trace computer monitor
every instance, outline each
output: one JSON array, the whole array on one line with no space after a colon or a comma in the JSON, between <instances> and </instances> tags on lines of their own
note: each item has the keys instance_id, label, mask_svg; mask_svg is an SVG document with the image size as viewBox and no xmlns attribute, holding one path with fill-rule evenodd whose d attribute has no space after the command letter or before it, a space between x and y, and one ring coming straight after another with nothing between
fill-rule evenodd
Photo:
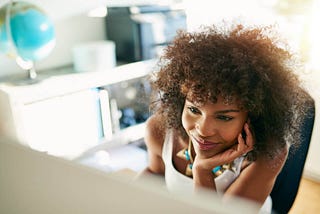
<instances>
[{"instance_id":1,"label":"computer monitor","mask_svg":"<svg viewBox=\"0 0 320 214\"><path fill-rule=\"evenodd\" d=\"M139 180L134 182L121 174L112 174L80 164L76 162L48 155L31 149L16 142L9 140L1 139L0 142L0 213L47 214L66 214L75 213L79 214L126 213L222 213L258 213L255 205L242 200L238 199L231 203L225 204L221 203L220 199L214 195L210 195L203 194L195 196L189 195L177 195L167 192L163 185L159 184L158 180L149 178Z\"/></svg>"}]
</instances>

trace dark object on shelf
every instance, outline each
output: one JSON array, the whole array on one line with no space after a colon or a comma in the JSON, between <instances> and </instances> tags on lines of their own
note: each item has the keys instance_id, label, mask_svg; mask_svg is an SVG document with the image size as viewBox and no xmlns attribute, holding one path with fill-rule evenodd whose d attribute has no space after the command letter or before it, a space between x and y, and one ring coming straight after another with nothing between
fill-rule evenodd
<instances>
[{"instance_id":1,"label":"dark object on shelf","mask_svg":"<svg viewBox=\"0 0 320 214\"><path fill-rule=\"evenodd\" d=\"M184 10L180 8L179 9L168 6L148 5L144 6L118 7L108 7L108 14L106 17L106 29L107 39L115 42L116 46L116 53L117 61L132 62L156 58L161 54L162 49L168 45L176 35L178 29L186 29L186 15Z\"/></svg>"}]
</instances>

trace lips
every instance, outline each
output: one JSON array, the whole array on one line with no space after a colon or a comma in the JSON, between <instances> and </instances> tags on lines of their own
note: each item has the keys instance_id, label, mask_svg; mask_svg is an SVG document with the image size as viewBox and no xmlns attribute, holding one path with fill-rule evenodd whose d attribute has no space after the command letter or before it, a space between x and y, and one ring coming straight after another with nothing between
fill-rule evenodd
<instances>
[{"instance_id":1,"label":"lips","mask_svg":"<svg viewBox=\"0 0 320 214\"><path fill-rule=\"evenodd\" d=\"M208 141L198 139L192 136L192 142L198 146L200 150L210 150L215 148L221 143L216 143Z\"/></svg>"}]
</instances>

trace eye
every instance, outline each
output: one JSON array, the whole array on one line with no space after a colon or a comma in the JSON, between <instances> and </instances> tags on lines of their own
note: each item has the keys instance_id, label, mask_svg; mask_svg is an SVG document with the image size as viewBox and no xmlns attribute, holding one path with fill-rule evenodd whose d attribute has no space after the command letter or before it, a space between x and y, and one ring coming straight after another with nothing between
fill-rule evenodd
<instances>
[{"instance_id":1,"label":"eye","mask_svg":"<svg viewBox=\"0 0 320 214\"><path fill-rule=\"evenodd\" d=\"M223 115L219 115L218 114L217 119L224 121L229 121L233 119L234 118L229 116Z\"/></svg>"},{"instance_id":2,"label":"eye","mask_svg":"<svg viewBox=\"0 0 320 214\"><path fill-rule=\"evenodd\" d=\"M200 114L201 113L196 107L190 106L191 107L187 107L190 112L194 114Z\"/></svg>"}]
</instances>

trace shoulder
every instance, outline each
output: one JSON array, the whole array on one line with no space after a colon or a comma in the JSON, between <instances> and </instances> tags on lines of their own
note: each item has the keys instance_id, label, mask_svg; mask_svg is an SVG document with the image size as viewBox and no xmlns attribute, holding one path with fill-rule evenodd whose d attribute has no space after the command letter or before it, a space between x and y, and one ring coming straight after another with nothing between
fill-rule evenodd
<instances>
[{"instance_id":1,"label":"shoulder","mask_svg":"<svg viewBox=\"0 0 320 214\"><path fill-rule=\"evenodd\" d=\"M267 157L263 156L262 157L258 157L258 163L261 162L259 163L267 166L265 167L270 167L277 171L281 171L282 168L284 164L285 163L288 156L289 150L289 146L285 145L287 146L285 146L277 151L271 159L271 157Z\"/></svg>"},{"instance_id":2,"label":"shoulder","mask_svg":"<svg viewBox=\"0 0 320 214\"><path fill-rule=\"evenodd\" d=\"M153 173L160 174L164 174L165 170L165 166L162 157L162 148L163 146L166 133L166 129L163 121L161 115L152 115L146 122L146 128L145 133L144 140L146 144L148 153L148 163L149 161L148 167L148 171Z\"/></svg>"},{"instance_id":3,"label":"shoulder","mask_svg":"<svg viewBox=\"0 0 320 214\"><path fill-rule=\"evenodd\" d=\"M284 148L273 158L262 156L257 157L255 161L251 162L244 167L241 172L239 176L229 187L226 192L227 194L236 195L259 202L259 203L263 203L268 196L271 192L275 182L278 175L282 169L287 158L288 152L288 148Z\"/></svg>"},{"instance_id":4,"label":"shoulder","mask_svg":"<svg viewBox=\"0 0 320 214\"><path fill-rule=\"evenodd\" d=\"M271 159L271 157L263 156L258 156L256 160L251 163L254 167L255 168L256 168L265 172L265 173L262 174L270 174L270 176L277 176L281 170L286 161L288 154L289 149L288 146L285 146L277 151Z\"/></svg>"},{"instance_id":5,"label":"shoulder","mask_svg":"<svg viewBox=\"0 0 320 214\"><path fill-rule=\"evenodd\" d=\"M288 148L283 148L275 158L271 158L263 156L259 156L255 161L251 162L244 168L242 170L239 176L229 187L226 191L226 195L235 195L249 199L263 204L266 199L271 192L277 177L281 170L287 158L288 154Z\"/></svg>"},{"instance_id":6,"label":"shoulder","mask_svg":"<svg viewBox=\"0 0 320 214\"><path fill-rule=\"evenodd\" d=\"M164 122L161 117L161 115L159 115L155 114L148 118L146 122L145 138L145 142L147 146L148 150L149 150L158 155L161 156L162 148L166 134Z\"/></svg>"}]
</instances>

